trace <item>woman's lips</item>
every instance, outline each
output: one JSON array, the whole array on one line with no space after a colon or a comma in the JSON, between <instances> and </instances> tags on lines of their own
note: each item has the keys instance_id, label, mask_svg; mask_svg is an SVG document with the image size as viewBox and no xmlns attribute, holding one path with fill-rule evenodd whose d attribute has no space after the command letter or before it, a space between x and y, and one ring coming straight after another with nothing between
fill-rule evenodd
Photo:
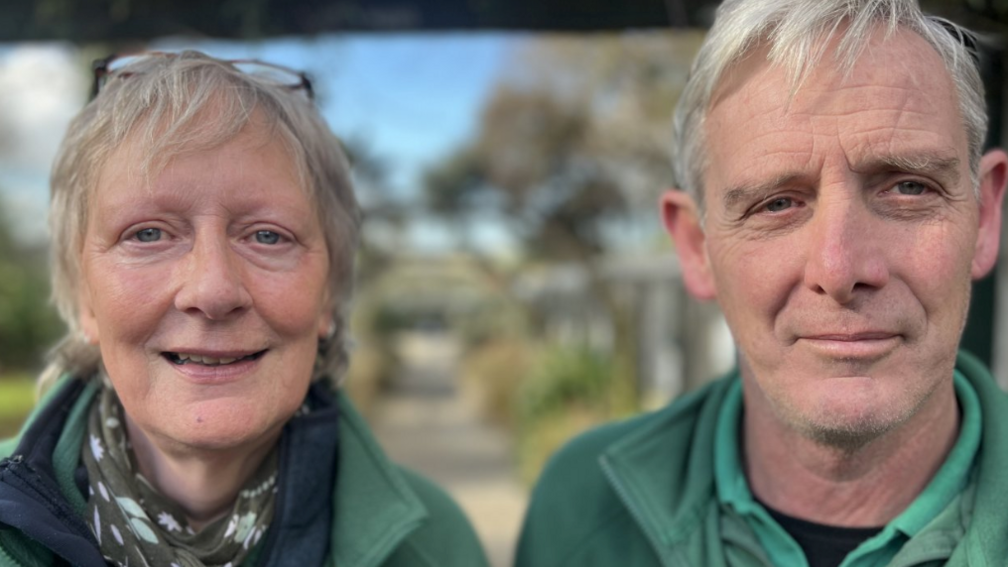
<instances>
[{"instance_id":1,"label":"woman's lips","mask_svg":"<svg viewBox=\"0 0 1008 567\"><path fill-rule=\"evenodd\" d=\"M218 366L227 365L253 358L259 357L266 351L260 351L247 354L233 353L216 355L181 352L166 352L165 355L170 361L177 365L190 364L199 364L207 366Z\"/></svg>"},{"instance_id":2,"label":"woman's lips","mask_svg":"<svg viewBox=\"0 0 1008 567\"><path fill-rule=\"evenodd\" d=\"M172 368L187 378L201 384L217 384L237 380L251 372L258 366L262 358L267 354L268 349L248 354L244 354L240 352L218 353L211 354L194 352L164 352L163 356L169 363Z\"/></svg>"}]
</instances>

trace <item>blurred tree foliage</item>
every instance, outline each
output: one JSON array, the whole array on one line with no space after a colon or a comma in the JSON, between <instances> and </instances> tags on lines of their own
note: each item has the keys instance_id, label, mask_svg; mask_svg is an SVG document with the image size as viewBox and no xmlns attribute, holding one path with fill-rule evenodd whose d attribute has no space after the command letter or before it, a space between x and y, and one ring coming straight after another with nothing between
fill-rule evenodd
<instances>
[{"instance_id":1,"label":"blurred tree foliage","mask_svg":"<svg viewBox=\"0 0 1008 567\"><path fill-rule=\"evenodd\" d=\"M669 160L670 118L702 33L678 31L583 37L557 36L531 41L516 57L483 108L477 132L473 139L427 171L425 185L429 205L435 213L475 220L486 216L504 220L533 256L553 260L580 260L610 248L613 231L628 221L633 222L642 211L652 215L657 194L672 181Z\"/></svg>"},{"instance_id":2,"label":"blurred tree foliage","mask_svg":"<svg viewBox=\"0 0 1008 567\"><path fill-rule=\"evenodd\" d=\"M41 367L46 352L64 331L63 326L49 302L49 285L45 249L40 245L26 245L18 241L11 232L11 223L0 217L0 373L5 374L12 371L32 371Z\"/></svg>"},{"instance_id":3,"label":"blurred tree foliage","mask_svg":"<svg viewBox=\"0 0 1008 567\"><path fill-rule=\"evenodd\" d=\"M703 34L697 32L674 31L581 37L555 36L528 42L528 48L520 50L485 105L475 137L426 172L425 189L429 209L451 221L464 248L470 240L468 230L489 218L506 225L527 258L538 261L576 263L586 271L593 301L604 309L612 323L617 374L630 383L636 377L634 324L611 283L600 276L597 263L601 256L626 245L626 228L655 222L657 195L672 183L668 146L671 130L670 117Z\"/></svg>"}]
</instances>

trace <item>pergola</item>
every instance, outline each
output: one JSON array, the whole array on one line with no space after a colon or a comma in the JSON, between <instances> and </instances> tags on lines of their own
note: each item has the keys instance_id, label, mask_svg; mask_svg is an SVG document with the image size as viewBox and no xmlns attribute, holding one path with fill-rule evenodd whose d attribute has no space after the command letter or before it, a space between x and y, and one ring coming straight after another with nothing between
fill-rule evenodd
<instances>
[{"instance_id":1,"label":"pergola","mask_svg":"<svg viewBox=\"0 0 1008 567\"><path fill-rule=\"evenodd\" d=\"M633 28L708 27L712 19L718 0L637 0L629 3L612 0L545 0L535 2L501 0L34 0L1 0L0 5L0 41L59 39L80 42L140 40L168 35L190 35L220 38L248 39L284 35L310 35L333 32L361 31L365 32L467 30L577 31L586 32ZM1008 29L1008 0L921 0L926 9L990 34L1005 34Z\"/></svg>"}]
</instances>

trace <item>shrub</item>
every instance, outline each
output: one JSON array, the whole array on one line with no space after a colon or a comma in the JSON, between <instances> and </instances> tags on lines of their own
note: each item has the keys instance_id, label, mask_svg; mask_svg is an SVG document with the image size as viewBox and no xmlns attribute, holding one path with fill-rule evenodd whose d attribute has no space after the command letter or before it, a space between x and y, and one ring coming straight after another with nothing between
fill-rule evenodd
<instances>
[{"instance_id":1,"label":"shrub","mask_svg":"<svg viewBox=\"0 0 1008 567\"><path fill-rule=\"evenodd\" d=\"M518 402L518 459L522 479L529 483L534 482L546 460L569 438L589 428L626 412L632 408L622 400L625 396L619 380L615 361L610 355L593 350L586 346L557 346L548 350L536 366L521 383Z\"/></svg>"},{"instance_id":2,"label":"shrub","mask_svg":"<svg viewBox=\"0 0 1008 567\"><path fill-rule=\"evenodd\" d=\"M516 403L521 382L528 373L535 357L532 346L525 340L517 338L497 338L487 340L472 348L466 355L461 367L463 380L462 384L465 394L473 398L481 413L496 423L511 429L515 426Z\"/></svg>"},{"instance_id":3,"label":"shrub","mask_svg":"<svg viewBox=\"0 0 1008 567\"><path fill-rule=\"evenodd\" d=\"M27 375L0 377L0 439L6 438L15 434L23 421L33 407L36 401L35 390L35 381Z\"/></svg>"}]
</instances>

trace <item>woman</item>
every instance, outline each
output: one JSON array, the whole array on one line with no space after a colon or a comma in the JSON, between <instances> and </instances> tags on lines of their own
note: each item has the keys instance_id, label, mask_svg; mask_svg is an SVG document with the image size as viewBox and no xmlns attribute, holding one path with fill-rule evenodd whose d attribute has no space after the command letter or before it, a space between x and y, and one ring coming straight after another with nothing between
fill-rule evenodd
<instances>
[{"instance_id":1,"label":"woman","mask_svg":"<svg viewBox=\"0 0 1008 567\"><path fill-rule=\"evenodd\" d=\"M56 381L19 436L0 451L0 565L307 566L485 565L485 560L472 530L455 505L435 486L388 462L337 385L347 363L343 315L351 289L359 216L343 152L311 102L311 85L301 73L256 62L225 62L192 52L107 60L96 66L96 97L71 124L53 170L51 218L55 301L70 330L42 381Z\"/></svg>"}]
</instances>

